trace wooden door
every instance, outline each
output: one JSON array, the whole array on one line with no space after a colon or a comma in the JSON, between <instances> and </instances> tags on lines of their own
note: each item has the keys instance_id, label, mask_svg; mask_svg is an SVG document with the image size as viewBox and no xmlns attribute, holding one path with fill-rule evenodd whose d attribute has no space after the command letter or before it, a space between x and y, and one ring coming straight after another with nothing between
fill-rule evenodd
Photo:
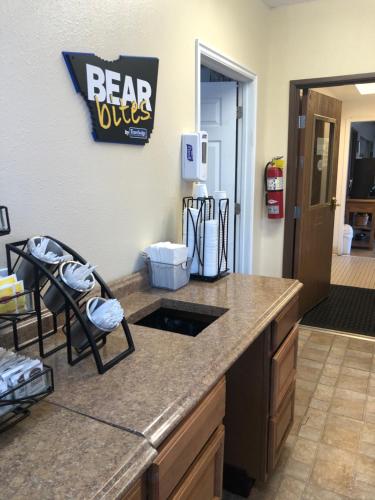
<instances>
[{"instance_id":1,"label":"wooden door","mask_svg":"<svg viewBox=\"0 0 375 500\"><path fill-rule=\"evenodd\" d=\"M298 278L304 285L300 297L300 316L328 296L330 283L334 222L336 199L336 188L341 111L341 102L337 100L314 91L309 90L304 92L302 106L305 123L299 134L299 172L297 184L297 205L299 212L296 216L296 225L294 259L294 277Z\"/></svg>"}]
</instances>

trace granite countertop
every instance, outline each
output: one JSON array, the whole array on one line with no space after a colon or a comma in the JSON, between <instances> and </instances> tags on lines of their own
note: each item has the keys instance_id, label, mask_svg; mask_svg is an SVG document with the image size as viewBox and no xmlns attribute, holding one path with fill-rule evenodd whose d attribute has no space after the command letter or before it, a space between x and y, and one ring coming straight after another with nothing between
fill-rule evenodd
<instances>
[{"instance_id":1,"label":"granite countertop","mask_svg":"<svg viewBox=\"0 0 375 500\"><path fill-rule=\"evenodd\" d=\"M55 392L48 397L50 401L124 429L135 431L146 437L153 446L157 447L178 423L199 401L270 322L298 290L300 285L297 281L232 274L214 283L192 282L186 287L174 292L155 289L132 294L121 300L130 323L156 308L162 303L176 307L176 302L190 310L199 310L199 304L229 310L196 337L191 337L129 324L136 348L135 352L104 374L98 375L92 357L87 358L72 368L67 364L65 352L61 351L47 359L55 374ZM109 336L102 355L112 356L126 347L123 335L120 331Z\"/></svg>"},{"instance_id":2,"label":"granite countertop","mask_svg":"<svg viewBox=\"0 0 375 500\"><path fill-rule=\"evenodd\" d=\"M63 499L117 499L136 477L140 476L156 454L145 438L121 430L47 402L41 402L33 408L29 417L0 435L0 473L1 481L0 498L16 500L20 499L38 500L48 498Z\"/></svg>"},{"instance_id":3,"label":"granite countertop","mask_svg":"<svg viewBox=\"0 0 375 500\"><path fill-rule=\"evenodd\" d=\"M118 490L123 491L130 482L141 474L153 460L155 449L176 426L195 406L298 291L302 285L294 280L232 274L214 283L192 282L186 287L175 292L155 289L133 293L121 300L124 307L136 348L135 352L104 374L98 375L93 359L89 357L74 366L68 366L65 351L60 351L49 357L47 363L53 368L55 377L55 392L48 397L49 406L65 408L64 413L68 410L75 416L100 426L98 432L103 441L105 467L101 471L110 469L122 471L122 479L117 481ZM194 338L130 324L161 306L160 305L200 312L200 305L208 305L213 313L227 311ZM107 444L110 455L106 456L105 440L113 439L116 454L120 434L130 447L134 441L134 465L126 445L120 463L113 464L117 457L111 457L111 445ZM102 350L104 356L112 356L124 348L125 340L121 330L109 335L106 346ZM102 480L103 496L114 480L110 472L102 478L97 478L97 490ZM60 469L60 477L70 478L68 471ZM81 448L81 437L77 438L75 450ZM94 496L92 489L87 490L87 497ZM26 421L21 426L29 426L35 423ZM69 499L70 483L65 497ZM108 429L112 429L115 434L111 437ZM78 461L74 451L71 456ZM94 470L96 464L89 462ZM126 470L131 465L134 470ZM85 446L90 447L89 439ZM112 491L110 498L115 497Z\"/></svg>"}]
</instances>

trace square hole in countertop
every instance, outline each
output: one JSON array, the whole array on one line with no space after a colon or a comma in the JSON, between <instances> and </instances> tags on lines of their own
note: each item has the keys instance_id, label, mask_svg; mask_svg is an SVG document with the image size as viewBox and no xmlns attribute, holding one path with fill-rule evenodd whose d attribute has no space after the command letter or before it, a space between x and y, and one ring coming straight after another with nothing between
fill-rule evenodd
<instances>
[{"instance_id":1,"label":"square hole in countertop","mask_svg":"<svg viewBox=\"0 0 375 500\"><path fill-rule=\"evenodd\" d=\"M216 320L225 313L228 309L219 307L164 299L157 304L157 308L151 311L148 309L144 316L141 317L134 322L134 324L155 329L181 334L193 337L195 337Z\"/></svg>"}]
</instances>

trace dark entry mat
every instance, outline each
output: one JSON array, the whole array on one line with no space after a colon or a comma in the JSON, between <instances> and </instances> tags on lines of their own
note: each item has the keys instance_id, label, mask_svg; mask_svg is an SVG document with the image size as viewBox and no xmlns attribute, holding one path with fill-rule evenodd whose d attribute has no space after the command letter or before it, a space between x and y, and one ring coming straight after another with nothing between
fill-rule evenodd
<instances>
[{"instance_id":1,"label":"dark entry mat","mask_svg":"<svg viewBox=\"0 0 375 500\"><path fill-rule=\"evenodd\" d=\"M375 290L353 287L335 285L331 285L329 297L311 310L303 317L301 324L305 325L334 330L357 333L375 337Z\"/></svg>"}]
</instances>

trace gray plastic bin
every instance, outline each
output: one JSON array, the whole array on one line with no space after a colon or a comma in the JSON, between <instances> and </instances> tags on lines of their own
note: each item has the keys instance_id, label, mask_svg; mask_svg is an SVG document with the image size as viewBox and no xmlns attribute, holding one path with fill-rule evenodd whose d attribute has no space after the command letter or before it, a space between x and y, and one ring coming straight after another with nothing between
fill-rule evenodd
<instances>
[{"instance_id":1,"label":"gray plastic bin","mask_svg":"<svg viewBox=\"0 0 375 500\"><path fill-rule=\"evenodd\" d=\"M151 287L162 288L172 290L176 290L188 284L190 277L190 272L192 259L188 258L186 262L176 265L151 261L150 258L146 258L150 280Z\"/></svg>"}]
</instances>

